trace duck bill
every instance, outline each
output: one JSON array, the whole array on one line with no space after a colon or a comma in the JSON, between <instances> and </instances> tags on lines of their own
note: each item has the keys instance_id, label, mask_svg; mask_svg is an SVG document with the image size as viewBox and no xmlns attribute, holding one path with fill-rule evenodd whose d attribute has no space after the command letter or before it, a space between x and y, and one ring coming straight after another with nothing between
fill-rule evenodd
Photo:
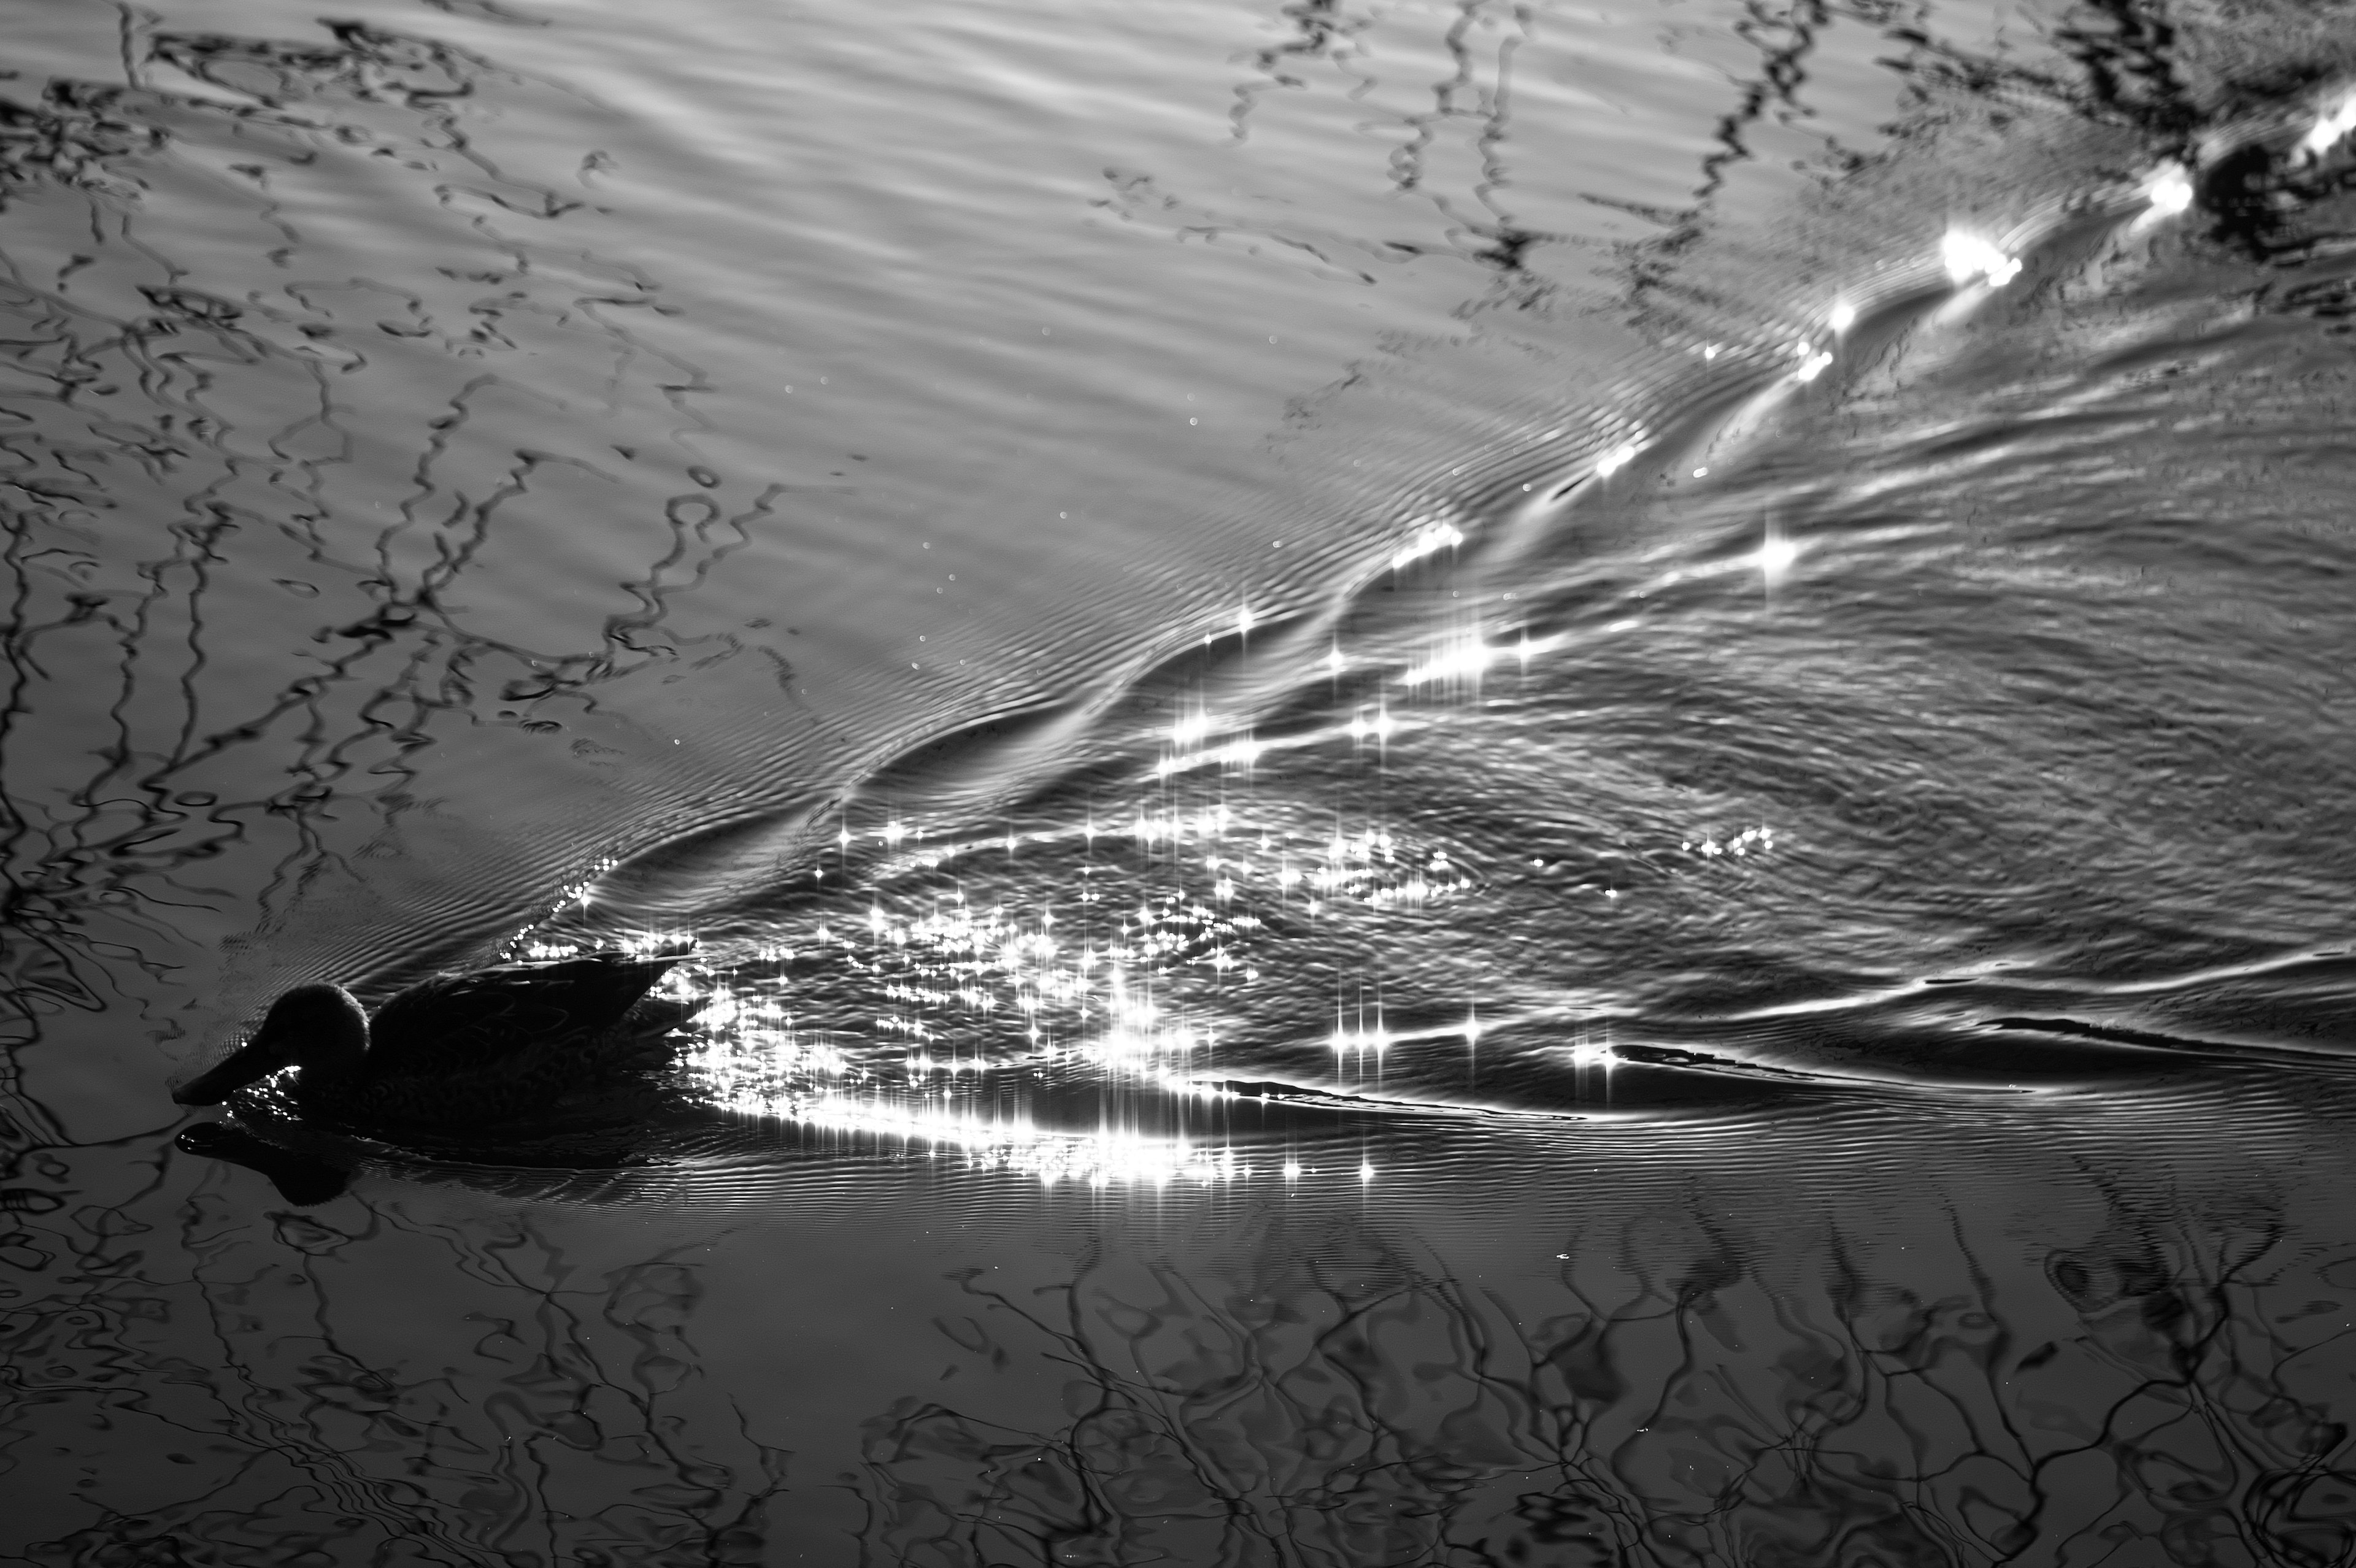
<instances>
[{"instance_id":1,"label":"duck bill","mask_svg":"<svg viewBox=\"0 0 2356 1568\"><path fill-rule=\"evenodd\" d=\"M200 1106L220 1104L239 1089L260 1080L286 1065L291 1058L284 1046L265 1030L230 1055L173 1092L173 1099L181 1105Z\"/></svg>"}]
</instances>

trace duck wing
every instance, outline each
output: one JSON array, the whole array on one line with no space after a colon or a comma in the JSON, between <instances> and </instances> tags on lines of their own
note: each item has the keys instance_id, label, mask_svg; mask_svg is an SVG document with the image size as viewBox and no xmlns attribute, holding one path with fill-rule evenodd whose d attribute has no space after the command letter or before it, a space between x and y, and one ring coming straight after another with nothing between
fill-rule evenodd
<instances>
[{"instance_id":1,"label":"duck wing","mask_svg":"<svg viewBox=\"0 0 2356 1568\"><path fill-rule=\"evenodd\" d=\"M683 1020L685 1008L645 1002L647 993L683 955L645 957L617 953L601 953L569 958L513 963L470 973L436 976L397 994L374 1015L361 1076L363 1084L382 1085L403 1080L452 1083L489 1072L506 1073L535 1061L581 1085L607 1074L605 1070L637 1071L648 1065L646 1051L626 1048L643 1032L659 1033ZM633 1019L634 1008L648 1016Z\"/></svg>"}]
</instances>

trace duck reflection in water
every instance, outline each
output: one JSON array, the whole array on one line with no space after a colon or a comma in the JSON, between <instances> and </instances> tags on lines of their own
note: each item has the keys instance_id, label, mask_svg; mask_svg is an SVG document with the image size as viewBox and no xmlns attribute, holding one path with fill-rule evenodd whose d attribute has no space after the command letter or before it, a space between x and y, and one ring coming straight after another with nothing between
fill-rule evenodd
<instances>
[{"instance_id":1,"label":"duck reflection in water","mask_svg":"<svg viewBox=\"0 0 2356 1568\"><path fill-rule=\"evenodd\" d=\"M242 1119L273 1131L337 1133L430 1156L532 1166L628 1165L646 1129L676 1120L686 1105L669 1079L684 1025L701 1004L648 995L684 951L643 955L615 952L500 965L470 973L440 975L399 992L370 1017L349 991L332 984L301 985L280 996L246 1044L173 1093L181 1105L234 1104ZM289 1193L288 1181L310 1195L332 1195L355 1162L305 1137L288 1144L240 1128L209 1125L182 1134L182 1147L259 1168Z\"/></svg>"}]
</instances>

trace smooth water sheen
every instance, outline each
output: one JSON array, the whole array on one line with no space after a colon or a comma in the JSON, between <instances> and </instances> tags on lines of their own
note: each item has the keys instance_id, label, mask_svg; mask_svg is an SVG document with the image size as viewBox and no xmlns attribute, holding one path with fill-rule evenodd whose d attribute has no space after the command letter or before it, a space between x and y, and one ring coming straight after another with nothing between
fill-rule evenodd
<instances>
[{"instance_id":1,"label":"smooth water sheen","mask_svg":"<svg viewBox=\"0 0 2356 1568\"><path fill-rule=\"evenodd\" d=\"M2356 16L2341 5L1823 4L570 6L380 0L328 20L271 0L0 6L0 480L5 483L6 1176L0 1189L0 1558L38 1563L2356 1564L2352 1055L2356 486ZM294 983L338 978L373 1000L439 967L691 938L680 1113L620 1163L491 1147L461 1163L305 1127L280 1081L190 1120L167 1097Z\"/></svg>"}]
</instances>

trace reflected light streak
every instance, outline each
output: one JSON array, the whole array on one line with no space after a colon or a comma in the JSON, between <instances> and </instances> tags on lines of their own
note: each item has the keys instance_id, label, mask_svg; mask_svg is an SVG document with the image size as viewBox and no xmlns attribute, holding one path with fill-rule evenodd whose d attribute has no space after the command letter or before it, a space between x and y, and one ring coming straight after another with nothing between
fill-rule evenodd
<instances>
[{"instance_id":1,"label":"reflected light streak","mask_svg":"<svg viewBox=\"0 0 2356 1568\"><path fill-rule=\"evenodd\" d=\"M1203 741L1229 727L1205 712L1196 711L1181 717L1170 726L1167 739L1177 753L1164 756L1155 764L1155 775L1162 778L1205 767L1226 767L1248 771L1271 746L1246 734L1219 746L1205 746Z\"/></svg>"},{"instance_id":2,"label":"reflected light streak","mask_svg":"<svg viewBox=\"0 0 2356 1568\"><path fill-rule=\"evenodd\" d=\"M1024 1114L979 1109L969 1103L983 1072L1014 1064L983 1059L943 1060L926 1048L910 1051L906 1065L926 1082L900 1091L860 1086L873 1080L841 1049L796 1036L788 1015L774 1000L741 998L723 990L710 998L703 1019L709 1026L692 1059L719 1105L743 1115L776 1118L814 1129L958 1152L970 1168L1020 1172L1052 1186L1062 1182L1162 1187L1186 1180L1205 1184L1249 1179L1256 1171L1234 1147L1175 1134L1150 1134L1107 1124L1091 1130L1044 1128ZM1107 997L1111 1027L1080 1055L1094 1057L1137 1087L1193 1099L1231 1098L1185 1079L1183 1058L1210 1050L1212 1035L1167 1021L1162 1010L1133 994L1117 971ZM1301 1174L1293 1161L1287 1177Z\"/></svg>"},{"instance_id":3,"label":"reflected light streak","mask_svg":"<svg viewBox=\"0 0 2356 1568\"><path fill-rule=\"evenodd\" d=\"M785 1114L792 1121L819 1129L958 1150L973 1168L1009 1170L1034 1177L1048 1186L1070 1180L1094 1186L1166 1186L1184 1180L1205 1185L1248 1179L1253 1169L1232 1147L1199 1145L1184 1137L1161 1137L1107 1129L1093 1133L1057 1132L1019 1118L997 1119L847 1096L820 1098Z\"/></svg>"},{"instance_id":4,"label":"reflected light streak","mask_svg":"<svg viewBox=\"0 0 2356 1568\"><path fill-rule=\"evenodd\" d=\"M1491 663L1505 654L1507 650L1488 645L1475 634L1456 639L1447 649L1424 663L1409 667L1401 677L1401 685L1413 688L1442 680L1462 680L1477 683Z\"/></svg>"},{"instance_id":5,"label":"reflected light streak","mask_svg":"<svg viewBox=\"0 0 2356 1568\"><path fill-rule=\"evenodd\" d=\"M1461 530L1441 519L1428 517L1410 519L1408 526L1416 530L1391 558L1391 569L1396 571L1413 562L1462 543L1464 537Z\"/></svg>"},{"instance_id":6,"label":"reflected light streak","mask_svg":"<svg viewBox=\"0 0 2356 1568\"><path fill-rule=\"evenodd\" d=\"M1212 718L1205 711L1197 710L1177 719L1171 726L1170 736L1172 743L1182 748L1193 746L1207 737L1216 727Z\"/></svg>"},{"instance_id":7,"label":"reflected light streak","mask_svg":"<svg viewBox=\"0 0 2356 1568\"><path fill-rule=\"evenodd\" d=\"M1406 908L1456 900L1477 885L1478 872L1452 851L1362 819L1317 831L1274 830L1225 800L1183 805L1151 795L1136 803L1132 822L958 838L913 817L858 830L853 840L930 839L930 849L894 865L876 856L884 880L791 932L777 928L722 963L711 953L673 971L665 987L703 1005L682 1035L682 1087L714 1108L843 1133L898 1139L980 1166L1098 1185L1228 1179L1250 1173L1222 1147L1224 1122L1197 1116L1192 1103L1220 1093L1195 1082L1219 1059L1237 987L1254 985L1264 900L1295 910ZM991 897L985 887L903 883L965 855L1033 842L1098 841L1128 827L1144 865L1087 861L1060 895L1098 908L1090 914ZM1362 1072L1391 1049L1480 1039L1478 1013L1455 1009L1445 1027L1387 1029L1378 1006L1333 1019L1337 1059ZM1197 740L1218 728L1207 714L1183 713L1166 733ZM647 932L628 943L635 950L669 951L691 945L675 932ZM1357 732L1391 731L1389 715L1376 704L1357 710ZM1331 727L1301 742L1334 743ZM1255 1155L1272 1175L1275 1151ZM1187 868L1173 889L1169 867Z\"/></svg>"},{"instance_id":8,"label":"reflected light streak","mask_svg":"<svg viewBox=\"0 0 2356 1568\"><path fill-rule=\"evenodd\" d=\"M690 1061L720 1106L744 1115L778 1118L809 1127L958 1150L973 1167L1025 1172L1050 1183L1074 1179L1098 1185L1230 1180L1253 1174L1232 1148L1205 1145L1183 1136L1154 1136L1107 1125L1089 1132L1042 1127L1026 1116L978 1111L956 1104L984 1073L1018 1063L987 1059L942 1059L926 1046L910 1051L905 1066L926 1082L897 1092L854 1086L873 1078L838 1047L797 1037L786 1010L773 1001L745 999L723 991L710 998L700 1023L708 1026ZM1213 1048L1213 1034L1165 1020L1162 1010L1131 994L1124 977L1116 971L1106 999L1110 1026L1099 1039L1063 1056L1093 1059L1137 1087L1200 1098L1222 1096L1187 1082L1174 1068ZM923 1038L930 1034L913 1019L885 1017L875 1021Z\"/></svg>"},{"instance_id":9,"label":"reflected light streak","mask_svg":"<svg viewBox=\"0 0 2356 1568\"><path fill-rule=\"evenodd\" d=\"M1222 766L1248 771L1270 746L1245 737L1218 747L1206 748L1180 756L1165 758L1156 764L1156 774L1164 777L1203 767Z\"/></svg>"},{"instance_id":10,"label":"reflected light streak","mask_svg":"<svg viewBox=\"0 0 2356 1568\"><path fill-rule=\"evenodd\" d=\"M1641 452L1640 441L1632 439L1613 448L1597 459L1593 472L1600 477L1607 477L1633 461Z\"/></svg>"},{"instance_id":11,"label":"reflected light streak","mask_svg":"<svg viewBox=\"0 0 2356 1568\"><path fill-rule=\"evenodd\" d=\"M1442 681L1462 681L1476 684L1490 667L1509 657L1526 668L1531 658L1554 650L1568 641L1567 635L1556 635L1533 639L1525 633L1513 644L1488 644L1476 633L1455 639L1434 657L1409 667L1400 677L1400 685L1413 688Z\"/></svg>"}]
</instances>

